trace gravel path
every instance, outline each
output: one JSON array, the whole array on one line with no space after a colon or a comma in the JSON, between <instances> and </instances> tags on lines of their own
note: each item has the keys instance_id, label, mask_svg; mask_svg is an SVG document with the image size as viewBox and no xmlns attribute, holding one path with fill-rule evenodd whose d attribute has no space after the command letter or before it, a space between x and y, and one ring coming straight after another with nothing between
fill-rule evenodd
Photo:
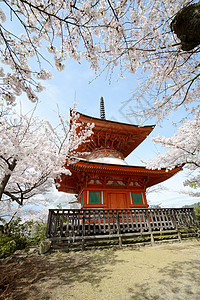
<instances>
[{"instance_id":1,"label":"gravel path","mask_svg":"<svg viewBox=\"0 0 200 300\"><path fill-rule=\"evenodd\" d=\"M189 300L200 300L200 241L185 241L181 243L166 244L133 248L93 250L82 252L56 253L46 256L36 256L27 258L23 263L18 263L17 267L10 263L10 272L15 269L18 273L15 277L16 282L10 289L10 293L8 297L3 299L38 299L89 300L116 300L133 299L142 300L146 299Z\"/></svg>"}]
</instances>

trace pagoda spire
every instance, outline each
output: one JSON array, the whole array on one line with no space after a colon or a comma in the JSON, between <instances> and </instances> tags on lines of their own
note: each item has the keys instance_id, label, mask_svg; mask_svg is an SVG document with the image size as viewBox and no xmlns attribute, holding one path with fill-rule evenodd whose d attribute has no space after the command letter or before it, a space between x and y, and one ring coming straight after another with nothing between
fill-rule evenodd
<instances>
[{"instance_id":1,"label":"pagoda spire","mask_svg":"<svg viewBox=\"0 0 200 300\"><path fill-rule=\"evenodd\" d=\"M100 118L105 120L106 118L105 117L105 113L104 100L102 96L100 99Z\"/></svg>"}]
</instances>

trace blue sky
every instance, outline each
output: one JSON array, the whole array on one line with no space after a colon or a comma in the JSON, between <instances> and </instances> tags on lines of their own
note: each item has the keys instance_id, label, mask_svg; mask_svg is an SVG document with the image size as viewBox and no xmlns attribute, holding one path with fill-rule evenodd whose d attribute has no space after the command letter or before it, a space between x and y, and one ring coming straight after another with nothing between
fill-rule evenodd
<instances>
[{"instance_id":1,"label":"blue sky","mask_svg":"<svg viewBox=\"0 0 200 300\"><path fill-rule=\"evenodd\" d=\"M137 120L126 116L126 112L129 106L134 106L134 101L129 103L124 108L124 102L130 99L132 93L137 85L136 76L128 73L125 79L119 79L116 69L111 78L111 83L106 77L106 73L96 78L92 70L89 69L89 66L85 61L80 64L72 60L68 60L64 71L60 72L53 69L54 78L45 82L46 90L39 94L39 103L36 112L41 118L50 120L49 121L56 126L58 106L61 113L68 116L69 110L73 105L75 100L77 104L77 111L95 117L100 117L99 110L100 96L104 97L106 112L106 118L110 120L115 120L119 122L132 123L137 125ZM179 194L180 190L184 190L183 182L188 176L188 171L183 171L163 183L166 189L160 192L153 192L148 195L149 204L159 204L163 207L180 207L187 204L192 204L200 200L184 194ZM156 126L150 136L125 160L131 165L142 165L141 160L147 161L149 159L155 157L157 152L163 150L159 145L155 145L151 140L151 136L155 136L159 134L167 136L173 135L175 130L171 124L172 115L162 123L162 127ZM63 203L63 207L67 207L67 201L68 197L53 190L48 195L49 198L57 199L56 203ZM34 106L22 95L20 99L23 108L26 112ZM155 120L151 120L153 121L144 125L148 125L155 124Z\"/></svg>"}]
</instances>

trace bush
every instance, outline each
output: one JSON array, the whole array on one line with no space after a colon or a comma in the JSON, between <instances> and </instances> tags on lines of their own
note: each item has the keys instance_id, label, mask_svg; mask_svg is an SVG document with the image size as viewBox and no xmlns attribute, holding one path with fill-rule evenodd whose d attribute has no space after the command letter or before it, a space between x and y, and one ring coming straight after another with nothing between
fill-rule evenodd
<instances>
[{"instance_id":1,"label":"bush","mask_svg":"<svg viewBox=\"0 0 200 300\"><path fill-rule=\"evenodd\" d=\"M3 258L8 256L12 254L16 249L16 244L15 239L14 241L12 237L4 236L0 236L0 258Z\"/></svg>"},{"instance_id":2,"label":"bush","mask_svg":"<svg viewBox=\"0 0 200 300\"><path fill-rule=\"evenodd\" d=\"M41 223L37 221L33 223L32 231L30 239L31 245L36 245L41 244L39 243L45 239L46 228L47 224L45 223Z\"/></svg>"},{"instance_id":3,"label":"bush","mask_svg":"<svg viewBox=\"0 0 200 300\"><path fill-rule=\"evenodd\" d=\"M35 223L33 220L24 222L25 223L21 223L21 218L18 217L10 222L9 226L6 231L7 232L1 233L0 234L0 258L4 258L11 255L12 254L17 250L21 250L26 249L27 252L29 248L29 247L34 245L38 245L41 241L45 239L46 224L45 223L41 223L37 221Z\"/></svg>"}]
</instances>

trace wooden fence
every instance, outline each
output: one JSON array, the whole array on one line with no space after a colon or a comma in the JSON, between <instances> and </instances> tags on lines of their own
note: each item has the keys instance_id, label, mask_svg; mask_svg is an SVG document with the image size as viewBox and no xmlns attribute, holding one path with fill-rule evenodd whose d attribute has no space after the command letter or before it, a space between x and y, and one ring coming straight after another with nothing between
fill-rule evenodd
<instances>
[{"instance_id":1,"label":"wooden fence","mask_svg":"<svg viewBox=\"0 0 200 300\"><path fill-rule=\"evenodd\" d=\"M176 233L179 239L181 238L181 232L186 232L191 230L195 231L199 226L193 208L166 208L164 209L62 209L50 209L48 219L46 234L46 238L52 241L67 241L72 244L78 241L82 242L83 247L85 241L91 240L110 239L110 240L118 238L120 246L122 243L122 238L142 237L147 236L150 238L151 243L154 243L154 237L171 232L172 234Z\"/></svg>"}]
</instances>

